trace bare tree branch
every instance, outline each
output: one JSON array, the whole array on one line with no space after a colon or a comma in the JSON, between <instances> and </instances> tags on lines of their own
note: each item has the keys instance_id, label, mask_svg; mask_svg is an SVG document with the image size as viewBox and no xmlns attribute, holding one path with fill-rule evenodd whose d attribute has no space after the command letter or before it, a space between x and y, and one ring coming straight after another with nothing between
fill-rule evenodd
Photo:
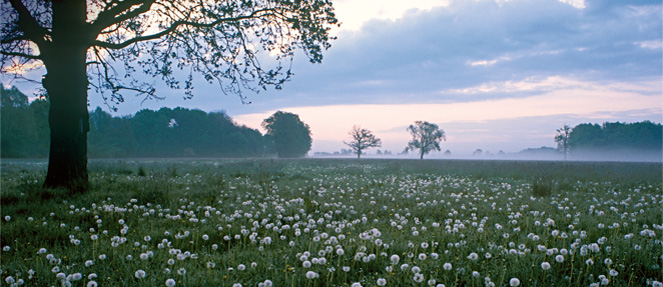
<instances>
[{"instance_id":1,"label":"bare tree branch","mask_svg":"<svg viewBox=\"0 0 663 287\"><path fill-rule=\"evenodd\" d=\"M112 7L99 13L98 17L91 25L95 34L99 34L105 29L114 25L116 25L149 11L155 0L139 0L137 1L123 1ZM128 10L135 6L139 7L131 10Z\"/></svg>"},{"instance_id":2,"label":"bare tree branch","mask_svg":"<svg viewBox=\"0 0 663 287\"><path fill-rule=\"evenodd\" d=\"M20 0L8 0L19 16L18 21L18 25L23 32L30 40L34 42L39 46L43 46L45 43L45 38L48 33L45 28L41 27L36 20L25 6Z\"/></svg>"},{"instance_id":3,"label":"bare tree branch","mask_svg":"<svg viewBox=\"0 0 663 287\"><path fill-rule=\"evenodd\" d=\"M0 51L0 54L16 57L21 57L33 60L41 60L41 57L36 55L25 54L25 53L14 52Z\"/></svg>"},{"instance_id":4,"label":"bare tree branch","mask_svg":"<svg viewBox=\"0 0 663 287\"><path fill-rule=\"evenodd\" d=\"M186 21L175 21L169 27L162 31L151 35L135 37L120 43L110 43L98 40L94 41L93 45L99 47L110 49L121 49L138 42L147 41L158 39L173 32L181 26L190 26L196 28L210 28L225 22L235 22L248 19L252 19L267 15L280 15L276 10L271 8L253 11L250 15L216 19L216 21L208 23L201 23Z\"/></svg>"}]
</instances>

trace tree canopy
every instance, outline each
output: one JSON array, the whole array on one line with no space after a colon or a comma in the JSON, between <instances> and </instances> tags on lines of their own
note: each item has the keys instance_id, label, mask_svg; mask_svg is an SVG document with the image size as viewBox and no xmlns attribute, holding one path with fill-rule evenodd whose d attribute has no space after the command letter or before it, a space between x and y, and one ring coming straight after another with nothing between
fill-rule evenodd
<instances>
[{"instance_id":1,"label":"tree canopy","mask_svg":"<svg viewBox=\"0 0 663 287\"><path fill-rule=\"evenodd\" d=\"M99 0L77 1L31 1L9 0L9 5L1 5L0 12L3 16L2 35L0 39L1 70L19 76L25 71L49 65L68 50L80 45L85 54L89 82L111 105L124 102L124 92L135 93L146 98L159 98L151 79L161 79L168 87L185 90L185 97L193 97L194 75L199 74L205 81L218 83L222 92L236 94L245 99L244 90L256 91L271 86L278 88L291 77L290 60L297 49L302 50L313 63L321 62L324 50L330 47L330 27L338 23L330 0L295 1L265 0L217 1L182 0ZM274 61L259 55L260 49L274 55ZM149 82L136 77L136 72L149 75ZM178 80L178 69L185 80Z\"/></svg>"},{"instance_id":2,"label":"tree canopy","mask_svg":"<svg viewBox=\"0 0 663 287\"><path fill-rule=\"evenodd\" d=\"M312 143L310 128L308 125L301 121L298 115L291 113L278 111L262 122L262 126L267 132L266 136L270 150L274 152L281 158L291 158L302 157L310 150Z\"/></svg>"},{"instance_id":3,"label":"tree canopy","mask_svg":"<svg viewBox=\"0 0 663 287\"><path fill-rule=\"evenodd\" d=\"M170 88L183 89L185 98L193 97L194 79L199 78L218 83L220 92L239 95L244 102L244 91L257 91L271 87L280 88L292 75L290 67L295 50L302 50L313 63L322 61L322 52L330 46L331 37L329 31L337 22L330 0L237 0L223 1L201 0L86 0L72 1L26 0L6 0L0 8L3 20L0 24L0 72L20 77L27 71L44 67L46 74L40 79L49 101L50 148L48 169L44 186L86 190L88 185L87 164L87 139L90 128L87 100L89 87L99 93L110 108L124 101L125 92L148 99L159 98L153 80L160 79ZM148 76L141 78L135 75L141 73Z\"/></svg>"},{"instance_id":4,"label":"tree canopy","mask_svg":"<svg viewBox=\"0 0 663 287\"><path fill-rule=\"evenodd\" d=\"M344 142L344 144L348 145L357 156L359 159L365 149L381 146L381 139L377 138L370 130L364 129L358 126L353 126L353 127L349 134L352 138L352 140L348 142Z\"/></svg>"},{"instance_id":5,"label":"tree canopy","mask_svg":"<svg viewBox=\"0 0 663 287\"><path fill-rule=\"evenodd\" d=\"M424 121L417 121L406 129L412 136L412 140L407 144L406 151L419 149L420 153L420 159L423 159L424 155L432 151L440 151L441 149L439 144L441 140L446 140L445 132L435 124Z\"/></svg>"}]
</instances>

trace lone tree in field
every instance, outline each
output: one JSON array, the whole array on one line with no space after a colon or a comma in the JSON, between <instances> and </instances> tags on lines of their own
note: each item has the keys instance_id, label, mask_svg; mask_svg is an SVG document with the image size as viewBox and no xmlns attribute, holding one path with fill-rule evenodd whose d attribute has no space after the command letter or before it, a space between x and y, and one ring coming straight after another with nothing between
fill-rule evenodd
<instances>
[{"instance_id":1,"label":"lone tree in field","mask_svg":"<svg viewBox=\"0 0 663 287\"><path fill-rule=\"evenodd\" d=\"M291 1L273 0L235 0L223 1L201 0L4 0L0 6L2 18L0 42L1 72L19 77L27 71L44 68L46 74L40 79L49 101L50 148L48 169L44 186L49 187L86 188L88 180L87 169L87 134L89 130L88 89L94 89L114 110L116 104L123 102L125 93L149 99L158 98L152 79L161 79L169 88L184 89L185 98L192 98L194 76L211 83L218 82L222 93L237 94L244 101L243 90L258 91L272 86L278 89L291 77L290 65L295 50L302 49L312 63L321 63L323 50L330 47L329 27L337 22L330 0ZM273 58L258 56L261 50L268 52ZM134 78L136 73L145 73L143 79ZM185 78L183 83L177 80L180 75ZM269 67L263 67L261 61L267 62Z\"/></svg>"},{"instance_id":2,"label":"lone tree in field","mask_svg":"<svg viewBox=\"0 0 663 287\"><path fill-rule=\"evenodd\" d=\"M562 128L556 130L557 134L554 139L557 144L557 149L562 152L564 156L564 161L565 159L566 161L569 148L569 142L570 128L569 126L565 124Z\"/></svg>"},{"instance_id":3,"label":"lone tree in field","mask_svg":"<svg viewBox=\"0 0 663 287\"><path fill-rule=\"evenodd\" d=\"M416 121L415 124L411 125L407 128L408 132L412 135L412 139L404 151L413 151L417 149L420 151L420 159L423 159L423 156L431 151L440 151L441 149L439 144L441 140L446 140L445 132L436 125L425 121Z\"/></svg>"},{"instance_id":4,"label":"lone tree in field","mask_svg":"<svg viewBox=\"0 0 663 287\"><path fill-rule=\"evenodd\" d=\"M311 149L312 141L310 127L301 121L298 115L291 113L278 111L262 122L262 126L267 132L266 137L269 145L277 154L278 158L293 158L302 157Z\"/></svg>"},{"instance_id":5,"label":"lone tree in field","mask_svg":"<svg viewBox=\"0 0 663 287\"><path fill-rule=\"evenodd\" d=\"M343 142L347 145L353 150L353 152L357 154L357 158L360 158L363 150L374 147L381 147L381 139L377 138L370 130L360 128L359 126L353 126L353 127L349 134L353 139L349 142Z\"/></svg>"}]
</instances>

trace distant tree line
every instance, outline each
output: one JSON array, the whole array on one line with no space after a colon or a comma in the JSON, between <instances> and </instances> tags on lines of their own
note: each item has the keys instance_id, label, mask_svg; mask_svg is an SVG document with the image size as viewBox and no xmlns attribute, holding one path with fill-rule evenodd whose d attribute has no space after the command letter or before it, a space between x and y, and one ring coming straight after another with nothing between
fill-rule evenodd
<instances>
[{"instance_id":1,"label":"distant tree line","mask_svg":"<svg viewBox=\"0 0 663 287\"><path fill-rule=\"evenodd\" d=\"M47 99L41 98L30 102L27 96L14 87L6 89L0 84L0 102L1 107L0 114L1 127L0 144L1 149L0 154L3 158L47 157L49 153L49 139L50 133L48 123L48 115L49 105Z\"/></svg>"},{"instance_id":2,"label":"distant tree line","mask_svg":"<svg viewBox=\"0 0 663 287\"><path fill-rule=\"evenodd\" d=\"M90 114L90 131L88 141L89 149L88 153L90 157L259 157L265 154L265 142L261 133L257 130L242 126L238 126L225 112L214 112L208 113L198 110L191 110L179 107L174 109L162 108L157 111L145 109L138 112L133 117L113 117L108 113L99 108Z\"/></svg>"},{"instance_id":3,"label":"distant tree line","mask_svg":"<svg viewBox=\"0 0 663 287\"><path fill-rule=\"evenodd\" d=\"M605 154L618 153L624 154L641 152L660 157L663 146L663 126L649 121L632 123L606 122L601 125L588 123L575 126L568 135L568 148L571 154L586 153L588 152L596 154L601 153Z\"/></svg>"},{"instance_id":4,"label":"distant tree line","mask_svg":"<svg viewBox=\"0 0 663 287\"><path fill-rule=\"evenodd\" d=\"M262 135L258 130L237 124L224 112L209 112L179 108L162 108L157 111L144 109L131 116L114 116L98 107L90 115L90 131L88 137L88 156L92 158L131 157L261 157L265 156L294 157L304 156L311 148L310 128L300 120L297 115L279 111L263 122L268 134ZM49 153L48 109L49 103L46 99L39 99L29 102L28 97L15 88L6 89L1 86L1 157L6 158L40 158L47 157Z\"/></svg>"}]
</instances>

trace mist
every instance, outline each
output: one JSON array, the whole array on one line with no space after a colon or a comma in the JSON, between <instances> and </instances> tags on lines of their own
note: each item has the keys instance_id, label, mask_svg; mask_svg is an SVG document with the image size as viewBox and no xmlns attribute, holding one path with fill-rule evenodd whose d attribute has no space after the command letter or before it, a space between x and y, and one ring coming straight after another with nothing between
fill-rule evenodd
<instances>
[{"instance_id":1,"label":"mist","mask_svg":"<svg viewBox=\"0 0 663 287\"><path fill-rule=\"evenodd\" d=\"M493 153L489 152L480 154L445 154L442 152L436 152L430 153L424 156L424 160L507 160L530 161L589 161L612 162L663 162L663 155L660 151L634 150L625 150L610 152L588 151L576 151L568 155L565 160L562 153L552 148L546 148L544 152L539 149L526 149L519 152L503 152ZM419 155L415 153L379 154L374 151L370 151L361 155L361 159L419 159ZM315 158L337 158L356 159L358 155L349 153L337 152L318 152L310 153L308 157Z\"/></svg>"}]
</instances>

